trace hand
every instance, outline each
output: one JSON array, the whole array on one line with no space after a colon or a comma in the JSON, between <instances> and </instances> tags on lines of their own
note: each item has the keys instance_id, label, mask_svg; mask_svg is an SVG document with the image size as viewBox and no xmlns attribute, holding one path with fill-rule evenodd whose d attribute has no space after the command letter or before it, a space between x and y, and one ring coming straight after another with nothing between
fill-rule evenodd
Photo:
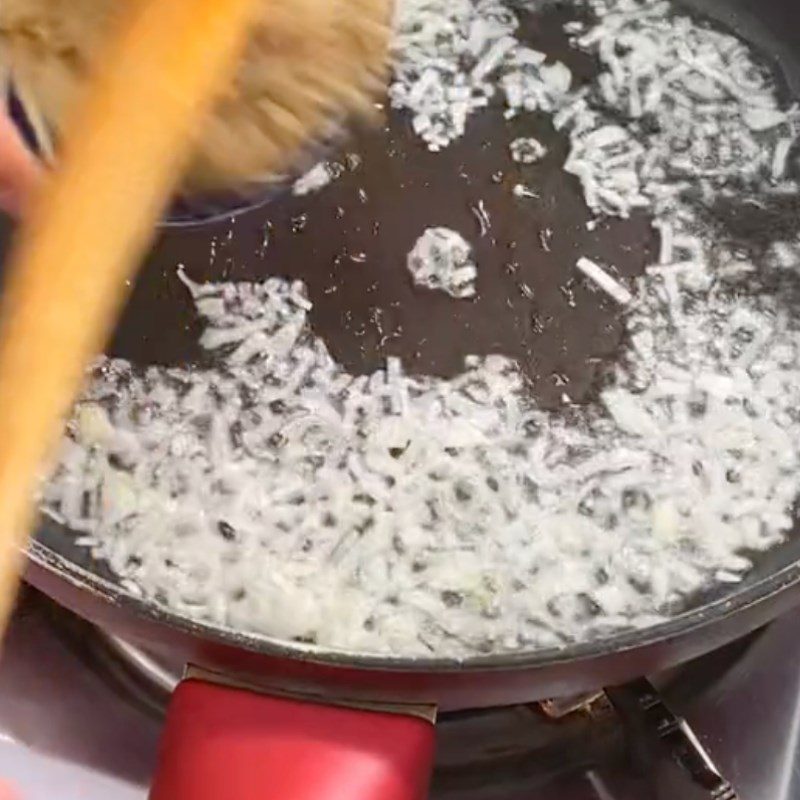
<instances>
[{"instance_id":1,"label":"hand","mask_svg":"<svg viewBox=\"0 0 800 800\"><path fill-rule=\"evenodd\" d=\"M17 217L21 215L28 203L41 175L41 169L34 155L29 151L12 120L4 111L0 111L0 210ZM0 800L4 797L0 792Z\"/></svg>"},{"instance_id":2,"label":"hand","mask_svg":"<svg viewBox=\"0 0 800 800\"><path fill-rule=\"evenodd\" d=\"M0 779L0 800L19 800L19 796L13 788L8 784Z\"/></svg>"}]
</instances>

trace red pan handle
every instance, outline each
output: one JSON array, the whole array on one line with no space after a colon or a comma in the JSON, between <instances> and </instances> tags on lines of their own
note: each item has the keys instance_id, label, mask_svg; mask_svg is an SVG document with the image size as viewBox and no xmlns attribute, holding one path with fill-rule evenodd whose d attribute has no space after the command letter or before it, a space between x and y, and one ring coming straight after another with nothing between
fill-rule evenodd
<instances>
[{"instance_id":1,"label":"red pan handle","mask_svg":"<svg viewBox=\"0 0 800 800\"><path fill-rule=\"evenodd\" d=\"M194 679L183 681L173 695L161 744L159 763L149 800L425 800L433 758L434 728L430 721L414 716L323 705L302 700L280 698Z\"/></svg>"}]
</instances>

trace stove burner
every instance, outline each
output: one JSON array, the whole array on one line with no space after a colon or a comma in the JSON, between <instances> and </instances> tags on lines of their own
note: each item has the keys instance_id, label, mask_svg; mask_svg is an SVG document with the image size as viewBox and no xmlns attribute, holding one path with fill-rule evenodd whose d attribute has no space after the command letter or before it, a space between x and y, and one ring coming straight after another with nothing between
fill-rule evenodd
<instances>
[{"instance_id":1,"label":"stove burner","mask_svg":"<svg viewBox=\"0 0 800 800\"><path fill-rule=\"evenodd\" d=\"M664 760L663 743L645 729L635 729L642 717L625 708L626 703L646 702L644 690L635 693L628 687L607 692L600 692L580 697L562 698L526 705L442 714L437 724L437 760L430 800L491 800L523 797L577 774L593 774L598 770L630 770L649 776L662 767L657 760ZM110 633L101 630L36 595L57 635L92 671L128 701L152 718L162 718L171 692L183 674L184 665L164 661ZM758 639L757 634L669 673L652 678L662 694L649 694L649 699L664 697L669 704L682 709L720 682ZM669 716L665 705L657 709L673 726L664 728L665 738L677 731L699 745L685 722ZM718 774L700 745L690 750L688 757L698 758L697 769L708 767L707 777ZM685 773L678 778L682 800L688 800ZM698 794L718 800L735 800L736 794Z\"/></svg>"},{"instance_id":2,"label":"stove burner","mask_svg":"<svg viewBox=\"0 0 800 800\"><path fill-rule=\"evenodd\" d=\"M606 689L606 693L626 725L630 753L639 759L639 765L645 768L658 766L660 758L665 753L670 756L668 762L683 771L682 777L690 776L695 788L704 790L712 800L737 800L736 792L723 777L686 721L675 716L649 681L642 678L622 687Z\"/></svg>"}]
</instances>

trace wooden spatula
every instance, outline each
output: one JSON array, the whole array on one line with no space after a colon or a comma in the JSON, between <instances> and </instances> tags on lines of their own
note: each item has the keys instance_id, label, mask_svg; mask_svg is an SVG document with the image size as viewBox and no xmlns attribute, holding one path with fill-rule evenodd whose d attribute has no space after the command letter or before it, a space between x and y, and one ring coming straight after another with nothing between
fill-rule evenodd
<instances>
[{"instance_id":1,"label":"wooden spatula","mask_svg":"<svg viewBox=\"0 0 800 800\"><path fill-rule=\"evenodd\" d=\"M104 346L142 254L150 242L155 225L192 152L190 143L216 96L232 78L256 10L263 15L270 0L143 0L131 4L131 15L108 49L99 70L66 130L60 164L34 203L14 251L0 307L0 632L5 626L13 603L24 546L34 520L34 495L58 440L70 406L81 387L87 362ZM284 15L291 12L291 0L272 0Z\"/></svg>"}]
</instances>

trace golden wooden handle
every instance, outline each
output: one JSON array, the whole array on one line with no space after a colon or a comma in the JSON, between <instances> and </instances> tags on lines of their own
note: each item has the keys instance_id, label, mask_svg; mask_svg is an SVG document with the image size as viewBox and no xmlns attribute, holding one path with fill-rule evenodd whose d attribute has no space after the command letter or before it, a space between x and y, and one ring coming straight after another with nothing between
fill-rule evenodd
<instances>
[{"instance_id":1,"label":"golden wooden handle","mask_svg":"<svg viewBox=\"0 0 800 800\"><path fill-rule=\"evenodd\" d=\"M80 390L87 362L102 348L112 328L140 258L149 243L155 225L191 153L191 138L218 91L231 79L245 43L248 24L265 0L144 0L133 5L132 14L108 48L102 74L96 76L66 133L60 166L34 204L14 251L0 310L0 631L4 628L13 604L22 551L35 516L32 499L74 398Z\"/></svg>"}]
</instances>

